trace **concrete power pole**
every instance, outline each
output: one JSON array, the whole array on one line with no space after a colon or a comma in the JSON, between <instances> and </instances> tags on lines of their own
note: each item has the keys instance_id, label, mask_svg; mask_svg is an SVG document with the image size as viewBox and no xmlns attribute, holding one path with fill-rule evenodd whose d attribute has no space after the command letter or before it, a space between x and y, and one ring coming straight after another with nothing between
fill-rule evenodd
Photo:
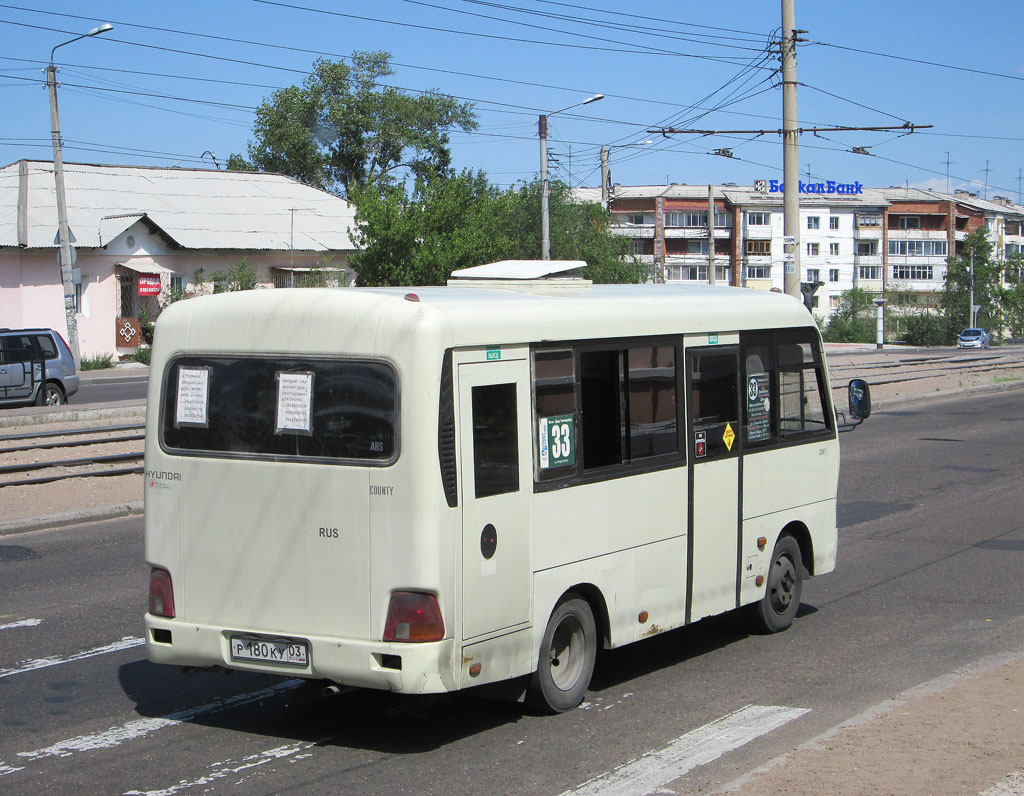
<instances>
[{"instance_id":1,"label":"concrete power pole","mask_svg":"<svg viewBox=\"0 0 1024 796\"><path fill-rule=\"evenodd\" d=\"M610 195L610 178L608 161L609 151L608 146L602 146L600 152L601 174L601 193L602 205L605 210L609 209Z\"/></svg>"},{"instance_id":2,"label":"concrete power pole","mask_svg":"<svg viewBox=\"0 0 1024 796\"><path fill-rule=\"evenodd\" d=\"M76 367L80 367L81 359L76 313L72 255L68 221L62 157L62 148L57 99L56 68L52 61L46 69L46 75L49 98L58 226L59 264L63 287L68 343L74 359Z\"/></svg>"},{"instance_id":3,"label":"concrete power pole","mask_svg":"<svg viewBox=\"0 0 1024 796\"><path fill-rule=\"evenodd\" d=\"M801 268L800 247L798 123L797 101L796 49L797 33L795 26L794 0L782 0L782 35L781 52L783 89L784 197L784 234L788 242L784 246L784 253L793 255L791 260L787 257L784 263L784 292L799 299L803 299L800 284Z\"/></svg>"},{"instance_id":4,"label":"concrete power pole","mask_svg":"<svg viewBox=\"0 0 1024 796\"><path fill-rule=\"evenodd\" d=\"M708 274L709 284L713 285L716 284L715 264L715 241L714 232L715 228L714 223L715 212L714 191L714 185L710 184L708 186Z\"/></svg>"}]
</instances>

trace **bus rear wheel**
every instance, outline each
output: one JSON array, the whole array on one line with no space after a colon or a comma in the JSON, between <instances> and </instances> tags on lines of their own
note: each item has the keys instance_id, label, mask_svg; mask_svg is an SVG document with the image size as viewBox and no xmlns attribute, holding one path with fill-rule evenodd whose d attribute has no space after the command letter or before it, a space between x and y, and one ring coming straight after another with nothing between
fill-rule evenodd
<instances>
[{"instance_id":1,"label":"bus rear wheel","mask_svg":"<svg viewBox=\"0 0 1024 796\"><path fill-rule=\"evenodd\" d=\"M798 610L801 595L804 569L799 545L793 537L787 535L780 537L773 551L767 577L767 583L764 597L752 606L752 617L754 626L757 631L765 633L776 633L789 628Z\"/></svg>"},{"instance_id":2,"label":"bus rear wheel","mask_svg":"<svg viewBox=\"0 0 1024 796\"><path fill-rule=\"evenodd\" d=\"M577 594L568 592L557 605L548 622L541 644L537 670L531 678L528 696L529 703L536 709L558 713L573 709L581 703L591 679L596 661L597 639L596 623L589 604Z\"/></svg>"}]
</instances>

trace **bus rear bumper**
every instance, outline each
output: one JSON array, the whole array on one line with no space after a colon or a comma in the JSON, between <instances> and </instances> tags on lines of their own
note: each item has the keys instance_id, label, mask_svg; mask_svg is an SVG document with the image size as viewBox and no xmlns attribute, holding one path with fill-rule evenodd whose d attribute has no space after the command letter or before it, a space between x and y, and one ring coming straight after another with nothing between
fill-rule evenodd
<instances>
[{"instance_id":1,"label":"bus rear bumper","mask_svg":"<svg viewBox=\"0 0 1024 796\"><path fill-rule=\"evenodd\" d=\"M450 638L436 642L396 644L344 638L309 636L282 636L236 628L229 629L145 615L147 655L152 662L185 667L231 669L311 679L328 680L342 685L407 693L439 693L455 690L457 686L451 673L454 640ZM308 652L306 664L290 664L234 659L231 655L231 636L256 637L271 640L285 639L306 643Z\"/></svg>"}]
</instances>

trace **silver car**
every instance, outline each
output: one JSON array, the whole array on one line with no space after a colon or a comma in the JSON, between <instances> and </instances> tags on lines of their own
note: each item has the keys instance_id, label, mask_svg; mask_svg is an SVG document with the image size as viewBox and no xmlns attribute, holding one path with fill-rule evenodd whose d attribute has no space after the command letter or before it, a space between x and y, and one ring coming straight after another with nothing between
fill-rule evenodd
<instances>
[{"instance_id":1,"label":"silver car","mask_svg":"<svg viewBox=\"0 0 1024 796\"><path fill-rule=\"evenodd\" d=\"M958 348L988 348L990 343L990 335L985 329L979 328L969 328L962 331L958 336L957 345Z\"/></svg>"},{"instance_id":2,"label":"silver car","mask_svg":"<svg viewBox=\"0 0 1024 796\"><path fill-rule=\"evenodd\" d=\"M0 407L15 405L58 405L66 403L69 397L79 390L79 379L71 351L59 333L51 329L14 329L0 328Z\"/></svg>"}]
</instances>

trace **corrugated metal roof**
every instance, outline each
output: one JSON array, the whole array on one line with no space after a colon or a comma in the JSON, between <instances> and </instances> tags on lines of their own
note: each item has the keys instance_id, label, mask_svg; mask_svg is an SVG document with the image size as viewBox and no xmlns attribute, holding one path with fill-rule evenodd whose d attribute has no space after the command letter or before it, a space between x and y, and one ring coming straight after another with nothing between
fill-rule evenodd
<instances>
[{"instance_id":1,"label":"corrugated metal roof","mask_svg":"<svg viewBox=\"0 0 1024 796\"><path fill-rule=\"evenodd\" d=\"M356 249L349 232L354 228L354 210L350 202L278 174L190 169L66 164L64 169L69 221L78 248L100 248L144 216L185 249L348 251ZM22 211L27 216L28 248L53 247L57 226L53 167L50 161L26 161L27 201ZM16 246L19 190L19 163L0 168L0 246Z\"/></svg>"}]
</instances>

